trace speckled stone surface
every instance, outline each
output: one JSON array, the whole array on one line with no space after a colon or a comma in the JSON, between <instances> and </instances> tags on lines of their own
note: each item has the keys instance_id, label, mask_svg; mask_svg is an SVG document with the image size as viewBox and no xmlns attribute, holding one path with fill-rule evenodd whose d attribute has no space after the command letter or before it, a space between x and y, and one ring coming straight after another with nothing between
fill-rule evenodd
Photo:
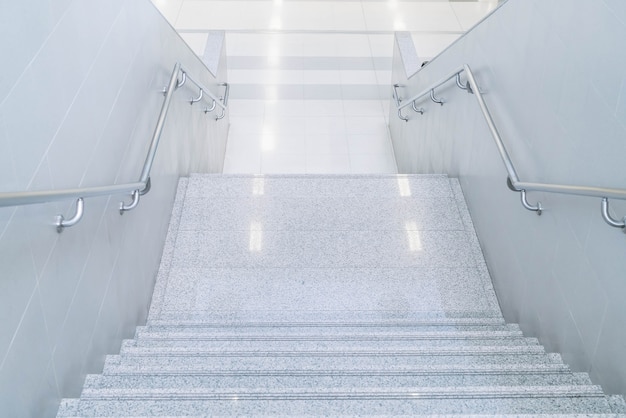
<instances>
[{"instance_id":1,"label":"speckled stone surface","mask_svg":"<svg viewBox=\"0 0 626 418\"><path fill-rule=\"evenodd\" d=\"M448 176L442 175L326 175L275 175L195 174L190 176L187 197L190 201L194 199L210 197L220 198L257 196L308 197L314 196L323 197L405 197L417 199L431 198L436 199L453 197Z\"/></svg>"},{"instance_id":2,"label":"speckled stone surface","mask_svg":"<svg viewBox=\"0 0 626 418\"><path fill-rule=\"evenodd\" d=\"M501 315L476 237L460 191L446 176L237 176L195 175L190 177L161 309L161 314L184 311L192 312L227 311L257 313L261 311L388 311L401 316L403 312L481 312L488 315Z\"/></svg>"},{"instance_id":3,"label":"speckled stone surface","mask_svg":"<svg viewBox=\"0 0 626 418\"><path fill-rule=\"evenodd\" d=\"M409 78L415 74L421 67L422 61L417 54L411 33L409 32L396 32L395 35L396 42L399 49L401 58L404 66L406 77Z\"/></svg>"},{"instance_id":4,"label":"speckled stone surface","mask_svg":"<svg viewBox=\"0 0 626 418\"><path fill-rule=\"evenodd\" d=\"M158 318L160 314L164 299L172 261L183 208L183 204L188 183L188 178L181 177L179 181L176 195L169 224L163 251L151 303L148 320Z\"/></svg>"},{"instance_id":5,"label":"speckled stone surface","mask_svg":"<svg viewBox=\"0 0 626 418\"><path fill-rule=\"evenodd\" d=\"M173 268L172 273L177 279L170 282L163 303L162 314L179 311L228 311L234 309L242 313L249 311L257 312L250 319L258 318L259 311L288 310L333 311L366 310L380 312L379 317L391 316L406 317L412 312L425 312L436 310L447 312L464 311L488 311L498 307L492 294L486 292L475 268L327 268L228 268ZM233 287L233 283L246 283L240 288Z\"/></svg>"},{"instance_id":6,"label":"speckled stone surface","mask_svg":"<svg viewBox=\"0 0 626 418\"><path fill-rule=\"evenodd\" d=\"M394 400L391 394L387 395L387 399L375 399L373 393L350 393L333 398L329 396L321 399L303 399L303 395L274 399L250 400L240 394L225 394L221 400L176 400L176 398L156 400L117 400L114 396L110 399L96 400L86 400L82 402L79 412L85 416L109 416L113 407L120 415L133 416L141 415L152 416L169 416L181 414L202 415L209 411L213 414L248 415L298 415L297 411L320 416L333 416L339 414L377 415L381 414L389 416L401 414L427 414L431 413L448 414L463 413L467 411L480 410L484 413L500 414L505 413L535 413L540 410L550 413L601 412L606 409L606 400L600 397L548 397L531 399L522 397L500 398L463 398L451 396L433 399L416 392Z\"/></svg>"},{"instance_id":7,"label":"speckled stone surface","mask_svg":"<svg viewBox=\"0 0 626 418\"><path fill-rule=\"evenodd\" d=\"M210 71L216 78L218 75L218 68L222 50L224 43L225 31L209 31L208 36L202 60Z\"/></svg>"},{"instance_id":8,"label":"speckled stone surface","mask_svg":"<svg viewBox=\"0 0 626 418\"><path fill-rule=\"evenodd\" d=\"M139 333L139 337L156 332L175 333L221 334L226 333L237 335L255 335L259 334L280 335L287 333L291 335L308 335L321 332L328 335L350 335L354 333L376 333L407 334L412 335L416 333L425 332L436 334L444 332L463 332L467 331L490 332L494 331L511 332L520 332L518 324L503 324L495 318L486 321L482 321L472 318L459 320L453 317L447 320L414 320L410 318L382 318L376 317L365 319L361 318L362 312L341 311L327 312L329 316L334 314L335 319L314 321L308 315L301 318L294 312L294 320L288 320L274 312L260 312L259 316L267 316L263 321L250 321L249 318L237 316L236 314L217 312L215 316L206 314L206 320L178 320L156 321L152 322L148 329ZM311 315L318 315L323 311L312 311ZM268 318L277 318L273 322Z\"/></svg>"},{"instance_id":9,"label":"speckled stone surface","mask_svg":"<svg viewBox=\"0 0 626 418\"><path fill-rule=\"evenodd\" d=\"M70 416L74 416L78 413L78 409L80 404L80 399L62 399L60 403L57 415L61 417Z\"/></svg>"},{"instance_id":10,"label":"speckled stone surface","mask_svg":"<svg viewBox=\"0 0 626 418\"><path fill-rule=\"evenodd\" d=\"M246 176L194 175L180 182L147 325L137 329L135 339L124 341L119 355L106 356L103 375L88 375L80 401L65 401L58 416L234 416L411 416L447 414L566 414L570 416L622 412L619 398L605 397L586 374L572 373L558 354L546 353L536 339L523 337L518 325L504 323L459 182L444 176Z\"/></svg>"},{"instance_id":11,"label":"speckled stone surface","mask_svg":"<svg viewBox=\"0 0 626 418\"><path fill-rule=\"evenodd\" d=\"M185 209L185 216L181 221L180 230L200 230L207 231L219 229L246 230L250 228L251 216L263 222L263 229L277 231L283 230L292 231L339 230L343 231L374 230L378 231L391 230L444 230L448 231L463 230L464 226L453 197L409 199L394 196L388 197L370 196L366 197L328 196L302 197L279 196L275 197L265 196L243 196L216 199L212 197L200 198L187 202Z\"/></svg>"},{"instance_id":12,"label":"speckled stone surface","mask_svg":"<svg viewBox=\"0 0 626 418\"><path fill-rule=\"evenodd\" d=\"M246 374L219 372L190 375L167 374L145 375L112 374L100 376L96 375L87 376L85 388L98 389L116 388L120 389L195 388L247 389L264 388L275 390L316 387L332 388L421 387L470 386L516 386L520 385L543 386L591 384L588 378L580 378L568 373L542 373L538 371L512 374L508 372L477 373L465 372L461 370L450 373L420 373L416 371L397 372L382 370L375 371L363 370L356 373L340 373L331 370L314 372L301 371L291 372L259 372Z\"/></svg>"},{"instance_id":13,"label":"speckled stone surface","mask_svg":"<svg viewBox=\"0 0 626 418\"><path fill-rule=\"evenodd\" d=\"M365 334L354 335L349 338L343 336L330 336L321 334L304 336L286 336L270 338L264 337L251 338L244 336L201 337L190 335L186 338L171 339L154 333L149 337L144 335L141 339L125 341L122 346L122 353L127 348L186 348L192 350L207 348L214 350L235 350L239 349L250 350L316 350L336 348L352 350L359 348L371 350L378 349L408 349L418 347L440 347L481 345L500 346L517 346L538 345L538 341L534 338L514 337L504 337L497 334L491 336L487 333L469 332L461 332L455 333L449 332L447 336L441 333L431 337L426 333L407 335L399 335L388 334L382 337Z\"/></svg>"},{"instance_id":14,"label":"speckled stone surface","mask_svg":"<svg viewBox=\"0 0 626 418\"><path fill-rule=\"evenodd\" d=\"M612 411L621 415L626 415L626 402L624 398L620 395L611 395L607 397Z\"/></svg>"},{"instance_id":15,"label":"speckled stone surface","mask_svg":"<svg viewBox=\"0 0 626 418\"><path fill-rule=\"evenodd\" d=\"M552 364L551 358L542 354L529 354L495 352L491 353L480 353L476 351L464 350L456 353L426 354L425 350L402 352L397 350L384 353L372 352L345 351L337 352L280 352L216 353L212 355L188 352L173 356L135 356L125 355L120 360L120 364L105 364L105 372L116 370L151 372L182 370L193 372L213 370L326 370L330 369L342 371L349 370L363 370L384 368L389 370L408 369L419 366L436 365L487 365L500 363L507 364Z\"/></svg>"}]
</instances>

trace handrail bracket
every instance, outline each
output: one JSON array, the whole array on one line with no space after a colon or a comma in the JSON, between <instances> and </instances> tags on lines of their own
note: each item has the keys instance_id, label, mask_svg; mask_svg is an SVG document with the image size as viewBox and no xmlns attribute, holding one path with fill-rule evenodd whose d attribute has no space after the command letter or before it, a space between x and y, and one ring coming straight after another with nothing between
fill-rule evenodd
<instances>
[{"instance_id":1,"label":"handrail bracket","mask_svg":"<svg viewBox=\"0 0 626 418\"><path fill-rule=\"evenodd\" d=\"M461 71L456 74L455 80L457 87L458 87L463 90L466 90L469 94L473 94L474 93L470 83L468 80L464 85L461 81L461 77L460 75Z\"/></svg>"},{"instance_id":2,"label":"handrail bracket","mask_svg":"<svg viewBox=\"0 0 626 418\"><path fill-rule=\"evenodd\" d=\"M623 217L622 220L618 220L612 217L609 212L609 203L608 198L604 197L601 204L602 216L606 223L613 227L620 228L626 232L626 216Z\"/></svg>"},{"instance_id":3,"label":"handrail bracket","mask_svg":"<svg viewBox=\"0 0 626 418\"><path fill-rule=\"evenodd\" d=\"M412 104L412 108L416 113L420 113L422 116L424 113L424 108L417 108L415 101L413 101Z\"/></svg>"},{"instance_id":4,"label":"handrail bracket","mask_svg":"<svg viewBox=\"0 0 626 418\"><path fill-rule=\"evenodd\" d=\"M56 228L58 233L63 232L64 228L73 226L77 224L81 220L84 213L84 202L83 198L78 198L76 204L76 211L72 218L66 220L63 215L57 215L55 221Z\"/></svg>"},{"instance_id":5,"label":"handrail bracket","mask_svg":"<svg viewBox=\"0 0 626 418\"><path fill-rule=\"evenodd\" d=\"M218 84L226 89L224 91L224 96L223 96L219 98L223 105L220 115L216 116L216 120L219 120L224 118L226 114L226 108L228 105L230 88L230 84L226 82L225 82Z\"/></svg>"},{"instance_id":6,"label":"handrail bracket","mask_svg":"<svg viewBox=\"0 0 626 418\"><path fill-rule=\"evenodd\" d=\"M140 197L140 190L135 190L132 194L132 199L133 199L130 204L126 205L124 202L120 202L120 215L124 215L124 212L129 211L137 207Z\"/></svg>"},{"instance_id":7,"label":"handrail bracket","mask_svg":"<svg viewBox=\"0 0 626 418\"><path fill-rule=\"evenodd\" d=\"M211 112L216 108L217 104L215 100L212 101L212 106L210 107L205 107L204 112L205 114Z\"/></svg>"},{"instance_id":8,"label":"handrail bracket","mask_svg":"<svg viewBox=\"0 0 626 418\"><path fill-rule=\"evenodd\" d=\"M437 103L441 105L442 106L444 105L444 101L442 99L435 97L435 94L434 89L431 89L430 92L430 99L435 103Z\"/></svg>"},{"instance_id":9,"label":"handrail bracket","mask_svg":"<svg viewBox=\"0 0 626 418\"><path fill-rule=\"evenodd\" d=\"M540 202L537 202L536 205L532 205L528 202L527 197L527 191L524 189L519 189L514 186L512 181L510 177L507 177L507 187L512 191L520 193L521 202L524 208L530 211L535 211L539 217L542 214L543 208Z\"/></svg>"},{"instance_id":10,"label":"handrail bracket","mask_svg":"<svg viewBox=\"0 0 626 418\"><path fill-rule=\"evenodd\" d=\"M536 205L532 205L528 202L527 197L526 191L527 190L523 189L520 192L521 202L525 209L536 212L539 217L542 213L543 208L540 202L537 202Z\"/></svg>"},{"instance_id":11,"label":"handrail bracket","mask_svg":"<svg viewBox=\"0 0 626 418\"><path fill-rule=\"evenodd\" d=\"M198 102L202 99L204 91L201 87L199 90L199 96L196 98L192 97L190 100L190 104L193 105L194 103Z\"/></svg>"},{"instance_id":12,"label":"handrail bracket","mask_svg":"<svg viewBox=\"0 0 626 418\"><path fill-rule=\"evenodd\" d=\"M185 71L181 71L182 75L182 77L180 81L177 80L176 83L176 89L183 87L187 80L187 75Z\"/></svg>"},{"instance_id":13,"label":"handrail bracket","mask_svg":"<svg viewBox=\"0 0 626 418\"><path fill-rule=\"evenodd\" d=\"M398 93L398 88L403 86L399 84L393 84L392 89L392 97L396 103L396 107L399 108L402 101ZM409 122L409 118L404 116L402 113L402 109L398 109L398 115L399 119L404 120L402 121ZM413 105L414 107L414 102Z\"/></svg>"}]
</instances>

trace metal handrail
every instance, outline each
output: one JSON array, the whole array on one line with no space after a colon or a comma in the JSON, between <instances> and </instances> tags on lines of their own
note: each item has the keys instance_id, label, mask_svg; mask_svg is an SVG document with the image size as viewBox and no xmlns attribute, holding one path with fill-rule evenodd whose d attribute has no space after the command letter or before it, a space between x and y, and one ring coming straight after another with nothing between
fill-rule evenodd
<instances>
[{"instance_id":1,"label":"metal handrail","mask_svg":"<svg viewBox=\"0 0 626 418\"><path fill-rule=\"evenodd\" d=\"M602 199L601 214L606 223L612 226L626 230L626 216L620 220L613 219L609 213L609 198L626 200L626 189L621 189L591 186L564 185L558 184L525 182L520 179L504 143L476 81L475 77L469 65L465 64L453 72L401 104L396 99L398 85L394 85L393 90L397 111L400 116L403 109L410 106L416 110L416 102L428 96L432 99L435 89L454 79L458 87L475 96L487 125L495 143L508 175L507 182L511 190L520 192L523 206L527 209L535 212L540 215L544 209L539 201L536 205L530 205L526 199L526 192L533 191L574 195L589 197L597 197ZM467 80L466 84L461 83L460 73L465 73ZM406 120L403 116L399 119Z\"/></svg>"},{"instance_id":2,"label":"metal handrail","mask_svg":"<svg viewBox=\"0 0 626 418\"><path fill-rule=\"evenodd\" d=\"M57 215L55 224L59 233L66 227L75 225L82 217L84 205L83 198L131 193L134 200L128 206L124 202L120 202L120 213L130 210L137 206L139 200L139 196L147 193L151 188L150 174L171 103L172 96L176 90L184 85L188 79L213 101L213 109L217 103L225 113L227 102L223 103L207 89L188 75L180 63L176 63L173 70L167 86L164 92L165 96L153 134L148 152L141 172L140 179L136 182L102 186L80 188L37 191L7 192L0 192L0 207L16 206L43 203L71 199L76 199L76 213L68 221L61 215ZM178 77L181 72L183 78L179 82ZM219 85L227 85L227 82Z\"/></svg>"}]
</instances>

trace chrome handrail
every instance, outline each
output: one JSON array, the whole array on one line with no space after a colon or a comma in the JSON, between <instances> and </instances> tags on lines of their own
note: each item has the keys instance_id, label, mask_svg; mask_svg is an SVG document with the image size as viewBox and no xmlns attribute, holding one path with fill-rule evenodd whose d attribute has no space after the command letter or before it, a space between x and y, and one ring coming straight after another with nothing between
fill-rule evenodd
<instances>
[{"instance_id":1,"label":"chrome handrail","mask_svg":"<svg viewBox=\"0 0 626 418\"><path fill-rule=\"evenodd\" d=\"M174 68L167 87L167 90L155 128L150 146L140 177L140 182L146 184L148 179L159 144L165 121L167 116L174 91L184 85L186 78L186 74L183 70L183 82L178 84L178 74L181 69L180 63L177 63Z\"/></svg>"},{"instance_id":2,"label":"chrome handrail","mask_svg":"<svg viewBox=\"0 0 626 418\"><path fill-rule=\"evenodd\" d=\"M153 134L148 152L141 172L140 179L136 182L111 185L80 188L14 192L0 192L0 207L7 207L42 203L72 199L77 199L77 206L76 213L71 219L67 220L61 215L57 215L55 224L59 233L66 227L75 225L82 218L84 205L83 198L105 196L126 193L132 194L133 201L128 205L121 201L119 208L121 213L135 208L139 201L139 196L147 193L151 186L150 174L171 103L172 96L176 90L184 85L188 79L225 112L227 105L227 98L223 103L207 89L188 75L180 63L176 63L173 70L167 86L164 92L165 96ZM182 80L178 81L178 75L182 72ZM220 85L227 85L227 83L220 83Z\"/></svg>"},{"instance_id":3,"label":"chrome handrail","mask_svg":"<svg viewBox=\"0 0 626 418\"><path fill-rule=\"evenodd\" d=\"M504 143L476 81L475 77L469 65L465 64L450 74L401 104L396 99L398 85L394 85L396 108L400 116L403 109L410 106L415 110L417 101L428 96L432 100L432 92L437 88L455 78L456 86L475 96L493 139L495 143L508 175L507 182L511 190L520 192L523 206L527 209L536 212L539 216L544 209L540 202L532 206L526 199L526 192L531 191L575 195L589 197L597 197L602 199L601 214L606 223L612 226L626 230L626 216L621 220L616 220L610 216L608 198L626 200L626 189L621 189L591 186L564 185L558 184L525 182L520 179ZM461 83L460 73L464 73L468 81L465 85ZM406 121L405 117L399 118ZM423 113L422 108L419 113Z\"/></svg>"}]
</instances>

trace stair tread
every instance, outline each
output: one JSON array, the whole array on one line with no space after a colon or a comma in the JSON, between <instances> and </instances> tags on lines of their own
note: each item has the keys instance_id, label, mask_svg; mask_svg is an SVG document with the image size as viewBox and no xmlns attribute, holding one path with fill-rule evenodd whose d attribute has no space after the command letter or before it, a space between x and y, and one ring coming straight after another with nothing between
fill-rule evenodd
<instances>
[{"instance_id":1,"label":"stair tread","mask_svg":"<svg viewBox=\"0 0 626 418\"><path fill-rule=\"evenodd\" d=\"M84 389L80 399L98 398L102 399L107 397L119 400L145 397L176 396L180 399L213 399L220 400L231 397L241 400L247 397L251 399L319 399L325 397L349 397L353 399L360 398L377 397L381 399L406 398L413 399L433 397L454 397L460 399L464 397L556 397L580 397L584 396L605 397L599 385L556 385L554 386L524 386L434 387L338 388L310 388L306 389L292 388L284 388L280 390L268 390L264 388L148 388L135 389L129 388L101 388L97 389L89 388Z\"/></svg>"},{"instance_id":2,"label":"stair tread","mask_svg":"<svg viewBox=\"0 0 626 418\"><path fill-rule=\"evenodd\" d=\"M227 351L220 349L204 349L181 347L125 347L121 354L125 356L191 356L199 357L208 356L252 356L271 357L316 356L366 356L379 355L402 356L413 356L458 355L507 354L513 353L526 354L545 354L543 346L526 345L514 346L485 346L456 346L434 347L417 347L410 349L391 349L387 350L357 349L321 349L313 350L309 349L291 350L237 350Z\"/></svg>"},{"instance_id":3,"label":"stair tread","mask_svg":"<svg viewBox=\"0 0 626 418\"><path fill-rule=\"evenodd\" d=\"M547 363L525 364L471 364L449 365L444 364L426 365L421 365L410 367L377 368L373 367L360 369L357 367L350 369L320 368L315 370L294 368L289 370L263 369L255 369L237 370L218 368L207 370L183 370L175 368L168 370L155 371L137 370L135 374L187 374L202 375L211 374L218 375L222 374L231 375L267 374L278 375L309 374L324 374L359 375L368 374L372 375L405 374L415 374L419 375L434 374L512 373L570 373L569 367L559 363ZM104 374L115 374L116 372L105 370Z\"/></svg>"},{"instance_id":4,"label":"stair tread","mask_svg":"<svg viewBox=\"0 0 626 418\"><path fill-rule=\"evenodd\" d=\"M610 408L604 396L544 397L478 397L468 396L462 399L445 396L437 398L403 396L395 397L373 397L365 393L362 397L353 396L321 397L311 399L292 397L281 399L246 399L224 396L223 400L208 399L168 400L147 399L143 400L127 399L89 399L81 400L78 416L126 416L149 415L153 416L194 415L205 416L208 410L213 415L263 415L284 416L288 413L293 416L308 415L326 416L347 415L382 415L386 416L407 414L414 415L430 413L445 414L471 413L488 414L533 414L538 412L547 413L611 413Z\"/></svg>"},{"instance_id":5,"label":"stair tread","mask_svg":"<svg viewBox=\"0 0 626 418\"><path fill-rule=\"evenodd\" d=\"M283 372L279 373L251 371L242 373L214 372L191 374L169 373L150 373L87 375L84 388L165 388L174 387L183 388L192 387L215 388L265 388L269 390L288 387L304 389L314 387L338 387L361 388L390 387L437 387L460 386L483 386L487 385L504 386L527 386L592 384L587 375L581 376L561 370L549 370L529 372L518 371L513 374L510 370L488 373L468 372L450 373L385 372L373 373L366 371L355 373L340 373L333 371L315 373L299 371L292 373Z\"/></svg>"},{"instance_id":6,"label":"stair tread","mask_svg":"<svg viewBox=\"0 0 626 418\"><path fill-rule=\"evenodd\" d=\"M561 414L557 413L551 413L549 414L523 414L528 417L535 417L539 418L543 417L560 418L615 418L617 414L611 413L582 413L578 414L574 413ZM395 415L393 417L402 418L422 417L439 418L449 418L450 415L425 414ZM460 413L453 415L458 418L493 418L493 414L464 414ZM353 418L366 416L371 417L384 417L385 415L360 414L356 415L334 414L333 416L337 418ZM274 414L268 415L258 414L248 415L255 418L271 418L290 417L294 415ZM199 418L198 415L169 414L168 417L173 418ZM59 418L78 418L84 415L68 414L58 415ZM519 418L520 414L498 414L499 417L506 418ZM297 414L298 418L316 418L320 415ZM131 418L151 418L155 415L141 415L133 414ZM224 415L218 415L212 414L211 417L217 418L228 417L232 417L232 414ZM106 417L110 416L121 417L127 417L128 415L118 415L98 415L98 417Z\"/></svg>"},{"instance_id":7,"label":"stair tread","mask_svg":"<svg viewBox=\"0 0 626 418\"><path fill-rule=\"evenodd\" d=\"M360 320L346 321L341 319L342 311L327 313L339 319L332 321L322 321L318 320L300 321L239 321L235 320L231 321L227 320L220 321L202 320L152 320L145 327L152 328L172 326L181 327L272 327L280 326L287 327L297 327L301 326L312 327L356 327L361 326L368 327L399 327L433 325L507 325L502 317L495 316L475 317L449 317L435 316L424 318L392 319L386 320ZM359 311L353 311L354 314L360 315Z\"/></svg>"}]
</instances>

